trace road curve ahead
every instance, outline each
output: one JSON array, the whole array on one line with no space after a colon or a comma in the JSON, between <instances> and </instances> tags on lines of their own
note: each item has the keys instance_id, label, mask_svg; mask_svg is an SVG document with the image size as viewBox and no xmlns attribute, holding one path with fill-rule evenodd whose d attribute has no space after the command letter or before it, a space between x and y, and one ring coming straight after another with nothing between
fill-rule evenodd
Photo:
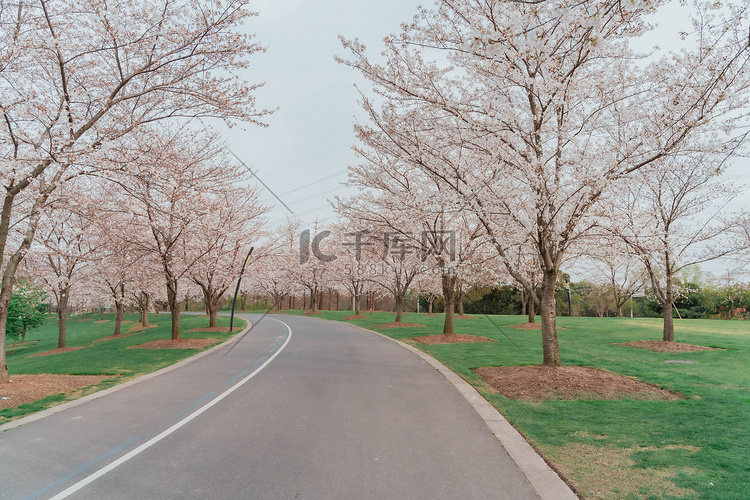
<instances>
[{"instance_id":1,"label":"road curve ahead","mask_svg":"<svg viewBox=\"0 0 750 500\"><path fill-rule=\"evenodd\" d=\"M346 324L305 317L279 316L265 318L240 340L181 367L85 403L0 433L0 498L5 499L349 499L537 499L529 483L475 411L441 374L410 352L392 342ZM247 314L248 319L257 321L261 317Z\"/></svg>"}]
</instances>

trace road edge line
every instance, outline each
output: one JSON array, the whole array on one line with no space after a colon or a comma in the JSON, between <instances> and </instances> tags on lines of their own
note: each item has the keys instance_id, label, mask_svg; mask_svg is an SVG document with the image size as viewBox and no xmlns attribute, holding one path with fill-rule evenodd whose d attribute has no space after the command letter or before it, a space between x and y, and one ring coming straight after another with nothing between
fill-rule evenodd
<instances>
[{"instance_id":1,"label":"road edge line","mask_svg":"<svg viewBox=\"0 0 750 500\"><path fill-rule=\"evenodd\" d=\"M95 392L77 399L60 404L4 424L0 425L0 433L44 418L54 414L77 406L131 386L167 372L171 371L210 354L236 340L238 336L244 334L251 329L253 325L250 320L247 320L247 327L223 342L207 350L153 372L145 374L133 379L100 391Z\"/></svg>"},{"instance_id":2,"label":"road edge line","mask_svg":"<svg viewBox=\"0 0 750 500\"><path fill-rule=\"evenodd\" d=\"M286 327L288 334L284 343L262 364L254 371L208 402L181 420L151 439L112 462L89 475L49 499L52 500L63 500L131 459L173 433L217 404L247 382L253 378L274 360L284 349L289 343L292 337L292 328L282 321L270 318Z\"/></svg>"},{"instance_id":3,"label":"road edge line","mask_svg":"<svg viewBox=\"0 0 750 500\"><path fill-rule=\"evenodd\" d=\"M580 498L573 491L534 449L531 445L509 422L505 417L470 384L435 358L415 347L383 334L360 326L347 324L389 340L417 355L443 375L458 391L474 409L522 472L526 477L534 490L543 500L577 500Z\"/></svg>"}]
</instances>

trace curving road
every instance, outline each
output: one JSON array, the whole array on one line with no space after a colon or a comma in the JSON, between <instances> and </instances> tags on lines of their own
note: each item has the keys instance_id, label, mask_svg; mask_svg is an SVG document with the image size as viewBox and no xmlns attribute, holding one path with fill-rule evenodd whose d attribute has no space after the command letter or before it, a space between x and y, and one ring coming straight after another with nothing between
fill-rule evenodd
<instances>
[{"instance_id":1,"label":"curving road","mask_svg":"<svg viewBox=\"0 0 750 500\"><path fill-rule=\"evenodd\" d=\"M441 374L412 353L383 338L345 324L304 317L266 317L242 339L174 369L40 419L0 433L0 498L5 499L382 499L524 499L537 497L527 480L472 407ZM251 322L260 316L245 315Z\"/></svg>"}]
</instances>

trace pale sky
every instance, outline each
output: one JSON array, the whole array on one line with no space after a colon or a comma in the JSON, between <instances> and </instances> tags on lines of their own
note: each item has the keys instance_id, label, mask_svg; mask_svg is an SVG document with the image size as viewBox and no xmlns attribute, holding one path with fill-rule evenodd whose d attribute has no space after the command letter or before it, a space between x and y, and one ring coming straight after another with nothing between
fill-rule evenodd
<instances>
[{"instance_id":1,"label":"pale sky","mask_svg":"<svg viewBox=\"0 0 750 500\"><path fill-rule=\"evenodd\" d=\"M251 5L261 14L246 24L247 32L253 32L269 51L250 57L251 68L244 74L250 82L266 81L266 86L257 92L258 107L280 109L267 118L268 128L251 127L230 129L226 134L230 149L255 170L260 178L296 215L309 224L332 217L333 212L327 199L346 193L347 166L357 163L351 148L355 140L352 126L355 116L363 118L354 84L361 85L367 94L370 87L356 71L335 62L334 55L347 56L337 37L358 38L366 45L371 56L381 53L383 36L399 31L402 22L411 20L419 4L430 5L430 1L404 0L319 0L312 2L305 0L258 0ZM661 28L656 42L663 48L678 47L681 42L677 34L686 18L676 6L656 18ZM743 161L729 170L728 176L745 186L745 194L734 205L750 207L750 163ZM266 191L262 197L264 203L277 205L268 218L272 225L282 223L290 213Z\"/></svg>"},{"instance_id":2,"label":"pale sky","mask_svg":"<svg viewBox=\"0 0 750 500\"><path fill-rule=\"evenodd\" d=\"M260 0L252 4L261 14L246 25L268 49L266 53L252 56L248 80L265 81L267 86L256 93L259 107L273 108L278 106L279 110L267 118L268 128L250 127L244 131L233 129L226 134L230 147L246 163L257 171L258 175L294 213L308 223L332 217L333 212L326 199L347 191L341 184L347 180L346 166L357 162L350 148L354 142L353 124L355 115L362 116L354 83L363 83L356 71L334 62L334 55L346 56L337 37L358 38L377 54L382 50L381 41L389 33L397 31L401 22L409 20L415 13L419 2L412 0L351 1L347 0L289 0L283 1ZM263 201L277 204L269 219L272 224L283 222L290 213L276 202L272 195L265 193Z\"/></svg>"}]
</instances>

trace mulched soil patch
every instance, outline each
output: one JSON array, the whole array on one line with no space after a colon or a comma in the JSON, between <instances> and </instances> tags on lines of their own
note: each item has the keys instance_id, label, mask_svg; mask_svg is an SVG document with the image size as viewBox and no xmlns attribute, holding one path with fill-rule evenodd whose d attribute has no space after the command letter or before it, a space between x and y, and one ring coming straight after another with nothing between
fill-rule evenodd
<instances>
[{"instance_id":1,"label":"mulched soil patch","mask_svg":"<svg viewBox=\"0 0 750 500\"><path fill-rule=\"evenodd\" d=\"M141 326L143 325L139 323L128 328L128 332L138 332L147 329L156 328L160 326L161 325L156 324L145 326L147 327Z\"/></svg>"},{"instance_id":2,"label":"mulched soil patch","mask_svg":"<svg viewBox=\"0 0 750 500\"><path fill-rule=\"evenodd\" d=\"M133 333L125 334L113 335L115 334L102 338L93 340L93 342L99 342L103 341L110 340L132 336L138 333L139 332L135 332Z\"/></svg>"},{"instance_id":3,"label":"mulched soil patch","mask_svg":"<svg viewBox=\"0 0 750 500\"><path fill-rule=\"evenodd\" d=\"M158 340L130 347L128 349L201 349L221 341L221 339L209 338L204 339L186 339L174 340L172 339Z\"/></svg>"},{"instance_id":4,"label":"mulched soil patch","mask_svg":"<svg viewBox=\"0 0 750 500\"><path fill-rule=\"evenodd\" d=\"M324 314L320 311L310 311L303 313L303 315L308 316L316 315L320 315Z\"/></svg>"},{"instance_id":5,"label":"mulched soil patch","mask_svg":"<svg viewBox=\"0 0 750 500\"><path fill-rule=\"evenodd\" d=\"M352 320L365 319L369 319L369 317L361 314L357 315L356 314L354 315L348 316L342 319L347 320Z\"/></svg>"},{"instance_id":6,"label":"mulched soil patch","mask_svg":"<svg viewBox=\"0 0 750 500\"><path fill-rule=\"evenodd\" d=\"M467 334L441 334L437 335L423 336L417 337L413 337L410 339L427 345L444 344L474 342L497 342L496 340Z\"/></svg>"},{"instance_id":7,"label":"mulched soil patch","mask_svg":"<svg viewBox=\"0 0 750 500\"><path fill-rule=\"evenodd\" d=\"M677 353L703 351L721 350L721 349L678 342L673 341L653 340L641 340L637 341L614 344L613 345L623 346L650 350L655 352L670 353Z\"/></svg>"},{"instance_id":8,"label":"mulched soil patch","mask_svg":"<svg viewBox=\"0 0 750 500\"><path fill-rule=\"evenodd\" d=\"M68 352L74 351L83 348L83 345L78 347L70 347L58 348L28 356L26 357L32 357L52 355Z\"/></svg>"},{"instance_id":9,"label":"mulched soil patch","mask_svg":"<svg viewBox=\"0 0 750 500\"><path fill-rule=\"evenodd\" d=\"M229 327L220 327L216 326L218 327L205 327L194 328L186 331L190 332L230 332Z\"/></svg>"},{"instance_id":10,"label":"mulched soil patch","mask_svg":"<svg viewBox=\"0 0 750 500\"><path fill-rule=\"evenodd\" d=\"M32 374L12 375L9 382L0 382L0 410L35 401L48 396L69 392L98 383L106 379L117 378L113 376L89 375Z\"/></svg>"},{"instance_id":11,"label":"mulched soil patch","mask_svg":"<svg viewBox=\"0 0 750 500\"><path fill-rule=\"evenodd\" d=\"M540 323L521 323L523 324L508 325L504 325L513 328L527 330L541 330L542 327Z\"/></svg>"},{"instance_id":12,"label":"mulched soil patch","mask_svg":"<svg viewBox=\"0 0 750 500\"><path fill-rule=\"evenodd\" d=\"M421 327L426 327L426 325L414 323L392 322L383 324L373 325L374 328L382 329L393 328L398 328Z\"/></svg>"},{"instance_id":13,"label":"mulched soil patch","mask_svg":"<svg viewBox=\"0 0 750 500\"><path fill-rule=\"evenodd\" d=\"M29 341L18 343L15 345L11 344L6 346L6 353L9 354L35 345L40 341L36 340L31 340L33 341Z\"/></svg>"},{"instance_id":14,"label":"mulched soil patch","mask_svg":"<svg viewBox=\"0 0 750 500\"><path fill-rule=\"evenodd\" d=\"M456 315L455 314L454 319L478 319L474 316L470 315Z\"/></svg>"},{"instance_id":15,"label":"mulched soil patch","mask_svg":"<svg viewBox=\"0 0 750 500\"><path fill-rule=\"evenodd\" d=\"M671 400L684 399L683 395L662 389L656 386L604 370L587 367L570 366L556 368L538 365L526 366L485 367L474 370L484 381L508 398L535 402L549 400L611 400L624 399L647 400Z\"/></svg>"},{"instance_id":16,"label":"mulched soil patch","mask_svg":"<svg viewBox=\"0 0 750 500\"><path fill-rule=\"evenodd\" d=\"M99 320L94 322L97 324L106 323L110 322L110 320L109 320Z\"/></svg>"}]
</instances>

